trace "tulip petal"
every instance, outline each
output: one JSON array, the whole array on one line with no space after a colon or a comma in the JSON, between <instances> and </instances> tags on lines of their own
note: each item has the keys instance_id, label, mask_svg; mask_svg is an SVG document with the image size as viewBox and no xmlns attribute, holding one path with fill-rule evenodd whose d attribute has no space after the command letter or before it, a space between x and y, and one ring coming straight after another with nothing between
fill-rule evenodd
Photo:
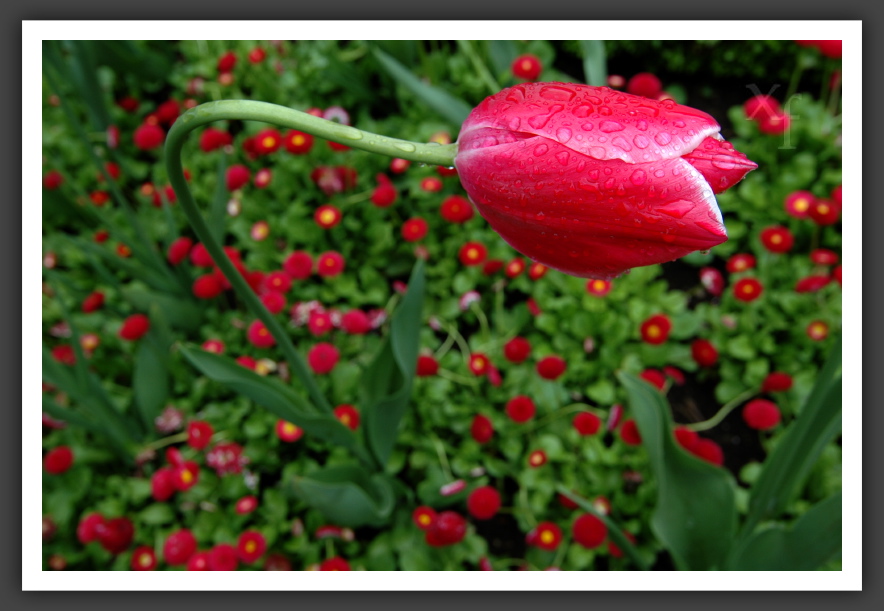
<instances>
[{"instance_id":1,"label":"tulip petal","mask_svg":"<svg viewBox=\"0 0 884 611\"><path fill-rule=\"evenodd\" d=\"M713 189L716 194L723 192L737 183L750 171L757 168L757 164L749 160L746 155L735 150L730 143L709 136L694 150L682 157L701 173Z\"/></svg>"},{"instance_id":2,"label":"tulip petal","mask_svg":"<svg viewBox=\"0 0 884 611\"><path fill-rule=\"evenodd\" d=\"M680 157L696 148L708 137L718 133L720 128L716 121L706 113L668 100L658 101L615 91L608 88L567 83L527 83L506 89L484 100L470 115L462 127L459 142L471 137L470 132L477 129L490 128L546 137L584 155L603 161L618 159L628 163L644 163Z\"/></svg>"},{"instance_id":3,"label":"tulip petal","mask_svg":"<svg viewBox=\"0 0 884 611\"><path fill-rule=\"evenodd\" d=\"M660 160L651 163L631 164L619 160L603 161L579 154L559 143L542 137L510 138L502 131L496 145L490 145L493 130L477 132L488 146L472 149L467 146L459 151L456 161L461 181L480 213L503 238L519 252L535 261L575 276L611 279L631 268L670 261L694 251L707 249L726 241L726 232L711 188L698 170L681 158Z\"/></svg>"}]
</instances>

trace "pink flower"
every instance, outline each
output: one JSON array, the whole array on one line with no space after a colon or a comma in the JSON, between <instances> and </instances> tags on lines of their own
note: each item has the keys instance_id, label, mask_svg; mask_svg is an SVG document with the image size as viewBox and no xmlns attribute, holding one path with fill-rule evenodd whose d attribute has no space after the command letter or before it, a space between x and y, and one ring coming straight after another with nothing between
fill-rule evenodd
<instances>
[{"instance_id":1,"label":"pink flower","mask_svg":"<svg viewBox=\"0 0 884 611\"><path fill-rule=\"evenodd\" d=\"M334 345L327 343L319 343L309 350L307 357L308 363L314 373L321 374L326 374L332 371L338 362L340 355L338 350Z\"/></svg>"}]
</instances>

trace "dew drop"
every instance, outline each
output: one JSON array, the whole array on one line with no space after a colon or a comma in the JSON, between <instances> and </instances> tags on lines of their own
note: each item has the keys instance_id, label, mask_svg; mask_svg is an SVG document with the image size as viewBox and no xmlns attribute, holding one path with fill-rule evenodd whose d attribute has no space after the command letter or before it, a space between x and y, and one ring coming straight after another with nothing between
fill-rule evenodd
<instances>
[{"instance_id":1,"label":"dew drop","mask_svg":"<svg viewBox=\"0 0 884 611\"><path fill-rule=\"evenodd\" d=\"M662 178L665 176L665 172L661 169L657 169L659 170L654 171L654 176L658 178Z\"/></svg>"},{"instance_id":2,"label":"dew drop","mask_svg":"<svg viewBox=\"0 0 884 611\"><path fill-rule=\"evenodd\" d=\"M340 126L336 129L341 130L336 133L350 140L360 140L364 137L363 132L355 128L344 126ZM414 149L412 146L412 152Z\"/></svg>"},{"instance_id":3,"label":"dew drop","mask_svg":"<svg viewBox=\"0 0 884 611\"><path fill-rule=\"evenodd\" d=\"M597 182L599 177L599 173L598 170L592 170L588 173L588 177L592 182Z\"/></svg>"},{"instance_id":4,"label":"dew drop","mask_svg":"<svg viewBox=\"0 0 884 611\"><path fill-rule=\"evenodd\" d=\"M644 170L638 169L633 172L630 178L632 183L637 186L644 184L647 180L647 176Z\"/></svg>"},{"instance_id":5,"label":"dew drop","mask_svg":"<svg viewBox=\"0 0 884 611\"><path fill-rule=\"evenodd\" d=\"M730 157L722 155L718 155L712 158L712 165L717 168L723 170L733 170L736 166L734 160Z\"/></svg>"},{"instance_id":6,"label":"dew drop","mask_svg":"<svg viewBox=\"0 0 884 611\"><path fill-rule=\"evenodd\" d=\"M694 203L686 200L678 200L668 203L664 206L656 208L657 212L665 214L674 218L681 219L696 207Z\"/></svg>"},{"instance_id":7,"label":"dew drop","mask_svg":"<svg viewBox=\"0 0 884 611\"><path fill-rule=\"evenodd\" d=\"M603 160L606 155L606 150L602 147L594 146L589 149L589 155L596 159Z\"/></svg>"},{"instance_id":8,"label":"dew drop","mask_svg":"<svg viewBox=\"0 0 884 611\"><path fill-rule=\"evenodd\" d=\"M667 146L671 141L671 136L666 132L661 131L654 137L655 141L661 146Z\"/></svg>"},{"instance_id":9,"label":"dew drop","mask_svg":"<svg viewBox=\"0 0 884 611\"><path fill-rule=\"evenodd\" d=\"M726 235L721 226L704 220L695 221L695 225L705 230L711 234L718 236L722 236Z\"/></svg>"},{"instance_id":10,"label":"dew drop","mask_svg":"<svg viewBox=\"0 0 884 611\"><path fill-rule=\"evenodd\" d=\"M673 120L673 125L678 128L684 128L685 126L686 125L684 121L680 120L675 120L674 122Z\"/></svg>"},{"instance_id":11,"label":"dew drop","mask_svg":"<svg viewBox=\"0 0 884 611\"><path fill-rule=\"evenodd\" d=\"M593 110L592 106L586 104L582 104L573 109L573 115L577 118L586 118L591 114Z\"/></svg>"},{"instance_id":12,"label":"dew drop","mask_svg":"<svg viewBox=\"0 0 884 611\"><path fill-rule=\"evenodd\" d=\"M539 92L540 96L546 99L560 101L569 101L574 98L576 94L573 90L553 85L541 88Z\"/></svg>"},{"instance_id":13,"label":"dew drop","mask_svg":"<svg viewBox=\"0 0 884 611\"><path fill-rule=\"evenodd\" d=\"M609 107L605 106L601 106L599 109L599 114L603 116L609 116L612 114L612 110Z\"/></svg>"},{"instance_id":14,"label":"dew drop","mask_svg":"<svg viewBox=\"0 0 884 611\"><path fill-rule=\"evenodd\" d=\"M583 172L586 166L586 161L582 160L578 162L576 169L579 172Z\"/></svg>"},{"instance_id":15,"label":"dew drop","mask_svg":"<svg viewBox=\"0 0 884 611\"><path fill-rule=\"evenodd\" d=\"M535 215L535 219L539 221L541 221L543 220L545 216L543 212L537 212Z\"/></svg>"},{"instance_id":16,"label":"dew drop","mask_svg":"<svg viewBox=\"0 0 884 611\"><path fill-rule=\"evenodd\" d=\"M616 136L612 141L612 145L616 146L624 151L628 152L632 150L632 146L621 136Z\"/></svg>"},{"instance_id":17,"label":"dew drop","mask_svg":"<svg viewBox=\"0 0 884 611\"><path fill-rule=\"evenodd\" d=\"M603 184L603 188L608 190L613 189L615 182L616 181L612 178L608 178Z\"/></svg>"},{"instance_id":18,"label":"dew drop","mask_svg":"<svg viewBox=\"0 0 884 611\"><path fill-rule=\"evenodd\" d=\"M599 97L595 96L590 96L590 97L586 99L593 104L598 105L602 104L602 100Z\"/></svg>"},{"instance_id":19,"label":"dew drop","mask_svg":"<svg viewBox=\"0 0 884 611\"><path fill-rule=\"evenodd\" d=\"M557 104L551 106L548 112L536 115L528 119L528 122L531 127L535 129L542 129L554 115L560 112L564 108L564 106Z\"/></svg>"},{"instance_id":20,"label":"dew drop","mask_svg":"<svg viewBox=\"0 0 884 611\"><path fill-rule=\"evenodd\" d=\"M572 131L568 128L564 127L558 129L556 133L556 137L560 143L565 143L569 141L572 136Z\"/></svg>"},{"instance_id":21,"label":"dew drop","mask_svg":"<svg viewBox=\"0 0 884 611\"><path fill-rule=\"evenodd\" d=\"M546 154L548 152L549 148L546 144L540 144L534 148L534 154L538 156L542 156Z\"/></svg>"},{"instance_id":22,"label":"dew drop","mask_svg":"<svg viewBox=\"0 0 884 611\"><path fill-rule=\"evenodd\" d=\"M593 130L594 126L592 122L588 122L581 125L581 129L585 131L589 131Z\"/></svg>"},{"instance_id":23,"label":"dew drop","mask_svg":"<svg viewBox=\"0 0 884 611\"><path fill-rule=\"evenodd\" d=\"M558 161L563 165L565 165L568 163L570 156L568 152L564 151L561 152L556 154L555 156Z\"/></svg>"},{"instance_id":24,"label":"dew drop","mask_svg":"<svg viewBox=\"0 0 884 611\"><path fill-rule=\"evenodd\" d=\"M610 175L612 174L612 170L610 167L607 167L603 168L603 173L606 175Z\"/></svg>"},{"instance_id":25,"label":"dew drop","mask_svg":"<svg viewBox=\"0 0 884 611\"><path fill-rule=\"evenodd\" d=\"M621 131L624 129L624 126L620 123L616 121L605 120L600 123L600 130L605 133L609 133Z\"/></svg>"},{"instance_id":26,"label":"dew drop","mask_svg":"<svg viewBox=\"0 0 884 611\"><path fill-rule=\"evenodd\" d=\"M650 142L644 135L638 134L633 138L633 142L635 146L641 149L645 149L649 146Z\"/></svg>"},{"instance_id":27,"label":"dew drop","mask_svg":"<svg viewBox=\"0 0 884 611\"><path fill-rule=\"evenodd\" d=\"M642 119L641 119L636 122L636 128L643 131L647 130L648 126L648 122Z\"/></svg>"},{"instance_id":28,"label":"dew drop","mask_svg":"<svg viewBox=\"0 0 884 611\"><path fill-rule=\"evenodd\" d=\"M511 131L516 131L520 128L521 122L520 117L514 117L508 122L507 126Z\"/></svg>"}]
</instances>

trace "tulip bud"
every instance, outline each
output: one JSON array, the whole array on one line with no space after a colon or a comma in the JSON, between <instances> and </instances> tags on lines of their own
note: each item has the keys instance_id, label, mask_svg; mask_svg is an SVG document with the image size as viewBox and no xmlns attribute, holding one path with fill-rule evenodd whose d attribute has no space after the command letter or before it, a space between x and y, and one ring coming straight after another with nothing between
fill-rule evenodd
<instances>
[{"instance_id":1,"label":"tulip bud","mask_svg":"<svg viewBox=\"0 0 884 611\"><path fill-rule=\"evenodd\" d=\"M726 190L757 166L720 137L718 124L706 113L667 100L659 101L613 91L609 88L559 83L528 83L508 88L490 97L473 110L462 127L455 162L463 186L480 213L511 246L530 259L574 276L610 279L631 268L665 262L724 242L728 237L713 193Z\"/></svg>"}]
</instances>

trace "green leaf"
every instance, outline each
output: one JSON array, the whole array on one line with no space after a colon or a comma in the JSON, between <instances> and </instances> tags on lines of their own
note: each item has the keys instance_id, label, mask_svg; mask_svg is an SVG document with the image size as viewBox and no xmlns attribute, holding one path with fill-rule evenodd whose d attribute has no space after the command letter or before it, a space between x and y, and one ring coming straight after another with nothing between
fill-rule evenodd
<instances>
[{"instance_id":1,"label":"green leaf","mask_svg":"<svg viewBox=\"0 0 884 611\"><path fill-rule=\"evenodd\" d=\"M175 514L169 505L165 503L153 503L137 514L137 518L139 521L149 525L157 525L171 523L175 518Z\"/></svg>"},{"instance_id":2,"label":"green leaf","mask_svg":"<svg viewBox=\"0 0 884 611\"><path fill-rule=\"evenodd\" d=\"M760 522L777 516L795 496L826 445L832 441L841 430L842 357L841 352L842 340L839 336L826 362L818 376L815 386L795 421L787 429L771 455L766 460L762 473L751 491L749 510L741 535L747 537Z\"/></svg>"},{"instance_id":3,"label":"green leaf","mask_svg":"<svg viewBox=\"0 0 884 611\"><path fill-rule=\"evenodd\" d=\"M813 506L789 527L778 524L758 530L739 548L729 566L729 570L784 571L804 571L815 570L838 554L842 547L842 496L840 492Z\"/></svg>"},{"instance_id":4,"label":"green leaf","mask_svg":"<svg viewBox=\"0 0 884 611\"><path fill-rule=\"evenodd\" d=\"M226 188L227 155L223 154L219 156L216 177L215 191L209 209L209 215L207 221L207 225L210 232L217 242L223 244L226 227L227 211L227 203L229 199L229 193Z\"/></svg>"},{"instance_id":5,"label":"green leaf","mask_svg":"<svg viewBox=\"0 0 884 611\"><path fill-rule=\"evenodd\" d=\"M510 73L512 63L517 56L517 49L514 41L502 40L493 40L489 42L489 56L495 73L498 76Z\"/></svg>"},{"instance_id":6,"label":"green leaf","mask_svg":"<svg viewBox=\"0 0 884 611\"><path fill-rule=\"evenodd\" d=\"M260 376L227 357L207 352L192 345L183 345L180 352L198 369L206 376L229 387L266 408L280 418L303 428L306 433L320 438L334 445L338 445L348 448L363 459L365 454L352 431L330 415L318 413L312 405L303 397L277 379Z\"/></svg>"},{"instance_id":7,"label":"green leaf","mask_svg":"<svg viewBox=\"0 0 884 611\"><path fill-rule=\"evenodd\" d=\"M386 523L392 514L395 503L395 497L392 486L387 478L380 474L371 475L357 464L328 467L304 477L295 477L292 483L295 494L323 514L329 521L342 526L356 527L365 525L380 526Z\"/></svg>"},{"instance_id":8,"label":"green leaf","mask_svg":"<svg viewBox=\"0 0 884 611\"><path fill-rule=\"evenodd\" d=\"M720 568L730 548L736 533L735 483L729 472L690 455L675 443L671 427L671 419L668 407L662 395L653 387L636 376L621 371L616 375L628 392L630 406L641 434L642 443L647 449L658 490L658 497L651 524L654 533L669 551L680 570L706 570Z\"/></svg>"},{"instance_id":9,"label":"green leaf","mask_svg":"<svg viewBox=\"0 0 884 611\"><path fill-rule=\"evenodd\" d=\"M600 87L607 85L606 55L604 41L598 40L582 40L580 44L583 57L584 72L587 84Z\"/></svg>"},{"instance_id":10,"label":"green leaf","mask_svg":"<svg viewBox=\"0 0 884 611\"><path fill-rule=\"evenodd\" d=\"M161 412L169 393L169 372L166 366L169 351L163 351L157 337L156 329L151 329L149 333L143 338L136 352L132 382L135 401L146 429L152 430L156 418Z\"/></svg>"},{"instance_id":11,"label":"green leaf","mask_svg":"<svg viewBox=\"0 0 884 611\"><path fill-rule=\"evenodd\" d=\"M437 112L458 127L464 122L471 111L471 106L465 102L442 89L425 83L416 76L391 56L375 47L372 52L385 70L400 84L410 91L426 105Z\"/></svg>"},{"instance_id":12,"label":"green leaf","mask_svg":"<svg viewBox=\"0 0 884 611\"><path fill-rule=\"evenodd\" d=\"M363 375L361 387L362 392L363 418L368 446L381 465L386 465L396 440L400 423L410 401L420 342L421 320L425 289L424 262L420 259L415 265L408 283L408 289L401 303L392 317L390 334L385 338L381 349Z\"/></svg>"}]
</instances>

